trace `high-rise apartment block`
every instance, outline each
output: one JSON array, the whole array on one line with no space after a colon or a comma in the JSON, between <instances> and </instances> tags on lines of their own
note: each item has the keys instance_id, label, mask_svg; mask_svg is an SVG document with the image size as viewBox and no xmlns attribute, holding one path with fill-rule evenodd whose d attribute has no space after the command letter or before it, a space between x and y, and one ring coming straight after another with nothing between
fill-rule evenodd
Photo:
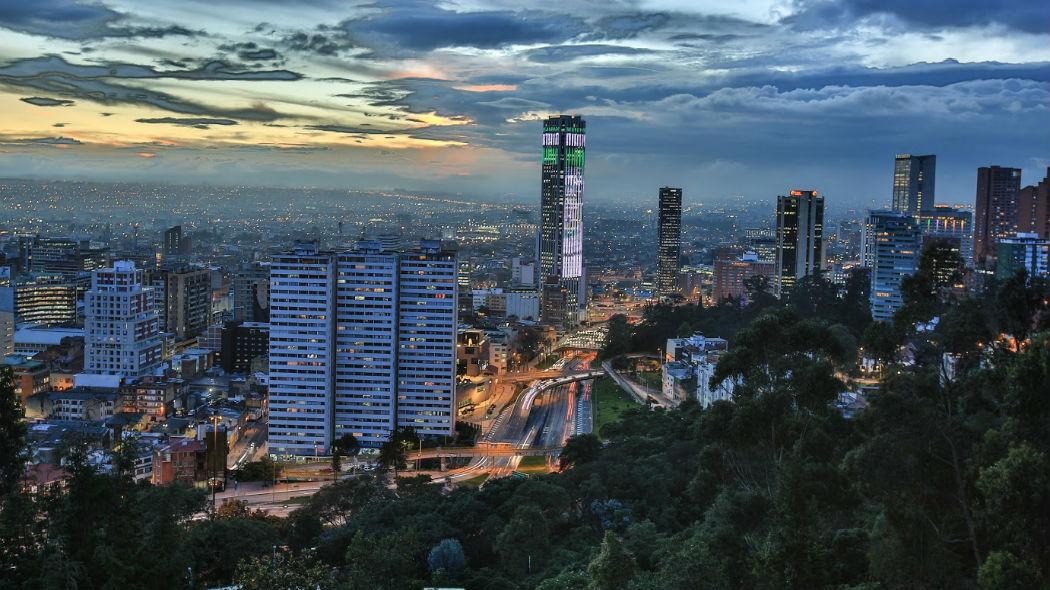
<instances>
[{"instance_id":1,"label":"high-rise apartment block","mask_svg":"<svg viewBox=\"0 0 1050 590\"><path fill-rule=\"evenodd\" d=\"M183 238L181 226L174 226L164 231L163 238L163 252L164 256L173 256L183 254Z\"/></svg>"},{"instance_id":2,"label":"high-rise apartment block","mask_svg":"<svg viewBox=\"0 0 1050 590\"><path fill-rule=\"evenodd\" d=\"M353 251L320 251L315 244L300 244L292 251L275 255L270 266L269 443L271 453L278 455L310 455L326 453L333 439L351 433L364 444L377 444L387 439L396 427L412 427L419 436L452 435L454 427L455 377L455 344L457 321L457 256L438 242L426 239L417 250L391 252L376 242L362 242Z\"/></svg>"},{"instance_id":3,"label":"high-rise apartment block","mask_svg":"<svg viewBox=\"0 0 1050 590\"><path fill-rule=\"evenodd\" d=\"M799 279L823 269L825 257L824 230L824 197L811 190L791 190L787 196L778 196L777 203L776 237L777 241L775 265L774 286L775 293L780 296L790 290Z\"/></svg>"},{"instance_id":4,"label":"high-rise apartment block","mask_svg":"<svg viewBox=\"0 0 1050 590\"><path fill-rule=\"evenodd\" d=\"M915 217L902 212L892 211L870 211L866 224L872 228L873 258L871 277L871 310L873 319L881 321L890 320L895 312L904 304L900 288L902 280L917 270L922 243L922 232Z\"/></svg>"},{"instance_id":5,"label":"high-rise apartment block","mask_svg":"<svg viewBox=\"0 0 1050 590\"><path fill-rule=\"evenodd\" d=\"M895 159L892 196L893 195L892 207L894 211L901 212L911 215L917 215L932 212L935 204L935 189L936 155L924 155L916 156L909 154L898 154Z\"/></svg>"},{"instance_id":6,"label":"high-rise apartment block","mask_svg":"<svg viewBox=\"0 0 1050 590\"><path fill-rule=\"evenodd\" d=\"M233 317L234 321L255 322L267 322L269 318L269 263L256 262L237 272L233 279Z\"/></svg>"},{"instance_id":7,"label":"high-rise apartment block","mask_svg":"<svg viewBox=\"0 0 1050 590\"><path fill-rule=\"evenodd\" d=\"M1046 177L1036 185L1027 186L1019 191L1019 215L1018 232L1033 233L1045 238L1050 238L1050 167L1048 167Z\"/></svg>"},{"instance_id":8,"label":"high-rise apartment block","mask_svg":"<svg viewBox=\"0 0 1050 590\"><path fill-rule=\"evenodd\" d=\"M155 304L160 315L160 330L172 333L178 341L183 341L197 336L206 329L210 321L211 311L211 271L204 267L185 264L179 264L147 272L147 281L154 289Z\"/></svg>"},{"instance_id":9,"label":"high-rise apartment block","mask_svg":"<svg viewBox=\"0 0 1050 590\"><path fill-rule=\"evenodd\" d=\"M582 212L584 192L585 145L585 121L579 116L560 115L547 118L544 122L542 141L541 221L538 238L537 257L539 264L538 283L547 294L547 284L554 280L565 287L566 305L543 305L541 310L549 312L564 310L564 314L557 317L541 314L543 322L560 327L575 326L586 313L586 289L583 265L583 219ZM551 294L560 293L559 289L551 289Z\"/></svg>"},{"instance_id":10,"label":"high-rise apartment block","mask_svg":"<svg viewBox=\"0 0 1050 590\"><path fill-rule=\"evenodd\" d=\"M980 268L994 268L996 252L995 241L1015 235L1021 228L1019 212L1019 200L1021 169L992 166L978 168L974 224L974 265Z\"/></svg>"},{"instance_id":11,"label":"high-rise apartment block","mask_svg":"<svg viewBox=\"0 0 1050 590\"><path fill-rule=\"evenodd\" d=\"M659 210L657 254L657 292L663 296L679 292L679 271L681 263L681 232L682 188L662 187L659 191Z\"/></svg>"},{"instance_id":12,"label":"high-rise apartment block","mask_svg":"<svg viewBox=\"0 0 1050 590\"><path fill-rule=\"evenodd\" d=\"M162 360L162 346L152 288L145 285L144 273L129 261L116 261L113 267L93 271L91 287L85 295L85 351L84 372L88 374L136 377L147 375L160 365Z\"/></svg>"},{"instance_id":13,"label":"high-rise apartment block","mask_svg":"<svg viewBox=\"0 0 1050 590\"><path fill-rule=\"evenodd\" d=\"M1021 270L1025 271L1029 277L1047 277L1050 272L1050 239L1040 237L1038 234L1022 232L1013 237L1004 238L997 241L996 276L999 280L1007 280Z\"/></svg>"}]
</instances>

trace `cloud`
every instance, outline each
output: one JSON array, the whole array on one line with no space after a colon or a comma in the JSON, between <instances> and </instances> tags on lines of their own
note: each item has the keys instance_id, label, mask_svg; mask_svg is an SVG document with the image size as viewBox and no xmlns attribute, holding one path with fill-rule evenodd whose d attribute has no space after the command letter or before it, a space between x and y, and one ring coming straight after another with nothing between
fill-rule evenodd
<instances>
[{"instance_id":1,"label":"cloud","mask_svg":"<svg viewBox=\"0 0 1050 590\"><path fill-rule=\"evenodd\" d=\"M0 3L0 27L29 34L72 40L84 40L109 37L129 37L158 38L168 36L195 36L200 34L178 25L151 27L117 26L126 19L124 14L111 9L100 3L72 0L12 0Z\"/></svg>"},{"instance_id":2,"label":"cloud","mask_svg":"<svg viewBox=\"0 0 1050 590\"><path fill-rule=\"evenodd\" d=\"M218 49L222 51L232 52L236 53L239 59L250 62L261 61L273 61L279 59L279 55L275 49L259 47L255 42L244 42L220 45Z\"/></svg>"},{"instance_id":3,"label":"cloud","mask_svg":"<svg viewBox=\"0 0 1050 590\"><path fill-rule=\"evenodd\" d=\"M71 106L76 102L72 100L48 98L49 97L24 97L19 99L20 100L29 104L42 107Z\"/></svg>"},{"instance_id":4,"label":"cloud","mask_svg":"<svg viewBox=\"0 0 1050 590\"><path fill-rule=\"evenodd\" d=\"M585 44L581 45L564 45L541 47L524 52L525 57L533 62L546 64L572 61L583 58L607 55L622 55L627 56L653 53L653 50L642 48L602 44Z\"/></svg>"},{"instance_id":5,"label":"cloud","mask_svg":"<svg viewBox=\"0 0 1050 590\"><path fill-rule=\"evenodd\" d=\"M327 56L335 55L342 51L355 47L344 31L337 31L326 33L306 32L300 31L285 37L282 41L283 45L290 50Z\"/></svg>"},{"instance_id":6,"label":"cloud","mask_svg":"<svg viewBox=\"0 0 1050 590\"><path fill-rule=\"evenodd\" d=\"M477 104L499 109L526 110L543 109L548 108L552 105L543 102L513 97L506 97L491 101L478 102Z\"/></svg>"},{"instance_id":7,"label":"cloud","mask_svg":"<svg viewBox=\"0 0 1050 590\"><path fill-rule=\"evenodd\" d=\"M382 135L391 135L405 133L406 130L385 130L374 128L365 124L361 126L355 126L328 124L322 124L320 125L308 125L303 128L310 130L344 134L363 135L377 134Z\"/></svg>"},{"instance_id":8,"label":"cloud","mask_svg":"<svg viewBox=\"0 0 1050 590\"><path fill-rule=\"evenodd\" d=\"M1045 0L958 0L929 2L906 0L802 0L796 13L784 19L785 23L808 28L819 28L851 22L870 17L889 16L907 26L925 29L937 29L947 27L981 27L996 22L1016 30L1032 33L1050 33L1050 21Z\"/></svg>"},{"instance_id":9,"label":"cloud","mask_svg":"<svg viewBox=\"0 0 1050 590\"><path fill-rule=\"evenodd\" d=\"M0 135L0 145L5 145L12 146L19 145L23 146L30 145L55 146L76 146L81 145L84 143L74 138L59 136L35 137L21 137L4 135Z\"/></svg>"},{"instance_id":10,"label":"cloud","mask_svg":"<svg viewBox=\"0 0 1050 590\"><path fill-rule=\"evenodd\" d=\"M23 89L27 88L65 97L104 104L132 104L145 105L181 114L261 121L273 121L283 116L270 107L258 102L247 108L225 108L213 107L176 97L160 91L119 83L121 79L236 80L250 81L261 80L293 81L301 79L302 75L285 70L241 70L219 61L210 62L198 68L177 70L159 70L146 66L116 62L103 65L81 65L71 64L54 55L37 58L17 60L0 69L0 85Z\"/></svg>"},{"instance_id":11,"label":"cloud","mask_svg":"<svg viewBox=\"0 0 1050 590\"><path fill-rule=\"evenodd\" d=\"M212 125L220 125L225 126L238 125L237 121L231 119L217 118L186 118L164 117L162 118L148 118L136 119L135 121L139 123L154 124L170 124L182 126L189 126L200 129L207 129Z\"/></svg>"},{"instance_id":12,"label":"cloud","mask_svg":"<svg viewBox=\"0 0 1050 590\"><path fill-rule=\"evenodd\" d=\"M339 25L347 33L363 40L364 44L374 49L381 48L396 53L406 50L420 52L446 47L469 47L483 49L493 49L516 45L563 42L585 33L588 29L582 19L565 14L558 14L534 10L525 11L493 10L462 12L442 8L424 0L381 3L379 14L345 21Z\"/></svg>"}]
</instances>

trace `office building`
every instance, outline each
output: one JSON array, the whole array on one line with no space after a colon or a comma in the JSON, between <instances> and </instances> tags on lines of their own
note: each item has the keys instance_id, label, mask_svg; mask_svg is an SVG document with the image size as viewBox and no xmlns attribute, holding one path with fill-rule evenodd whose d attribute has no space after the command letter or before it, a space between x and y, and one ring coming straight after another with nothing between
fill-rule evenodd
<instances>
[{"instance_id":1,"label":"office building","mask_svg":"<svg viewBox=\"0 0 1050 590\"><path fill-rule=\"evenodd\" d=\"M917 270L922 243L922 233L916 218L901 212L891 211L870 211L867 222L873 229L873 262L871 276L871 310L873 319L880 321L890 320L895 312L904 304L900 288L902 280Z\"/></svg>"},{"instance_id":2,"label":"office building","mask_svg":"<svg viewBox=\"0 0 1050 590\"><path fill-rule=\"evenodd\" d=\"M542 315L542 322L561 328L577 325L586 312L586 288L583 266L583 219L582 212L584 192L585 144L585 122L581 117L562 115L547 118L544 122L542 141L543 146L541 188L541 220L538 238L537 258L539 265L538 283L543 287L543 293L561 294L557 288L547 289L546 284L554 280L566 288L564 305L543 305L542 311L560 315Z\"/></svg>"},{"instance_id":3,"label":"office building","mask_svg":"<svg viewBox=\"0 0 1050 590\"><path fill-rule=\"evenodd\" d=\"M174 256L183 254L183 238L181 225L170 228L164 231L163 238L163 253L165 257Z\"/></svg>"},{"instance_id":4,"label":"office building","mask_svg":"<svg viewBox=\"0 0 1050 590\"><path fill-rule=\"evenodd\" d=\"M210 321L211 311L211 272L207 268L185 264L179 264L147 272L147 282L154 290L155 305L160 317L160 330L174 334L176 341L183 341L196 337L206 329Z\"/></svg>"},{"instance_id":5,"label":"office building","mask_svg":"<svg viewBox=\"0 0 1050 590\"><path fill-rule=\"evenodd\" d=\"M765 277L771 285L774 273L774 263L767 261L761 260L755 252L747 252L740 257L730 256L720 257L714 261L713 272L713 286L712 299L716 304L726 300L744 304L748 302L745 282L752 277L759 276Z\"/></svg>"},{"instance_id":6,"label":"office building","mask_svg":"<svg viewBox=\"0 0 1050 590\"><path fill-rule=\"evenodd\" d=\"M233 279L233 317L234 321L259 322L266 322L269 318L269 263L256 262L237 272Z\"/></svg>"},{"instance_id":7,"label":"office building","mask_svg":"<svg viewBox=\"0 0 1050 590\"><path fill-rule=\"evenodd\" d=\"M680 288L679 279L679 271L681 264L681 232L682 188L662 187L659 191L659 205L657 259L657 291L660 295L664 296L679 292Z\"/></svg>"},{"instance_id":8,"label":"office building","mask_svg":"<svg viewBox=\"0 0 1050 590\"><path fill-rule=\"evenodd\" d=\"M220 355L220 364L226 373L249 373L253 359L267 356L269 349L269 323L228 321L222 328Z\"/></svg>"},{"instance_id":9,"label":"office building","mask_svg":"<svg viewBox=\"0 0 1050 590\"><path fill-rule=\"evenodd\" d=\"M108 259L108 248L92 248L87 240L63 237L48 237L34 236L21 238L19 244L23 272L57 274L73 277L106 266Z\"/></svg>"},{"instance_id":10,"label":"office building","mask_svg":"<svg viewBox=\"0 0 1050 590\"><path fill-rule=\"evenodd\" d=\"M113 267L93 271L90 290L85 294L85 355L84 372L88 374L137 377L149 374L162 363L158 313L155 309L152 288L145 285L143 272L130 261L116 261Z\"/></svg>"},{"instance_id":11,"label":"office building","mask_svg":"<svg viewBox=\"0 0 1050 590\"><path fill-rule=\"evenodd\" d=\"M536 284L536 266L533 260L521 257L515 257L511 259L511 288L535 288Z\"/></svg>"},{"instance_id":12,"label":"office building","mask_svg":"<svg viewBox=\"0 0 1050 590\"><path fill-rule=\"evenodd\" d=\"M1021 169L996 166L978 168L974 223L974 265L980 268L995 268L995 244L997 240L1015 235L1020 228L1018 205L1021 175Z\"/></svg>"},{"instance_id":13,"label":"office building","mask_svg":"<svg viewBox=\"0 0 1050 590\"><path fill-rule=\"evenodd\" d=\"M936 155L930 155L914 156L910 154L898 154L895 159L892 193L893 197L892 204L892 210L915 216L932 212L935 204L935 189Z\"/></svg>"},{"instance_id":14,"label":"office building","mask_svg":"<svg viewBox=\"0 0 1050 590\"><path fill-rule=\"evenodd\" d=\"M824 217L824 197L812 190L791 190L787 196L778 196L777 203L776 236L777 240L774 281L774 291L778 297L787 292L802 278L824 268L825 248L823 231Z\"/></svg>"},{"instance_id":15,"label":"office building","mask_svg":"<svg viewBox=\"0 0 1050 590\"><path fill-rule=\"evenodd\" d=\"M80 325L78 314L78 302L90 284L90 275L82 274L78 277L55 272L45 273L24 274L14 281L15 311L17 322L37 324L45 326L71 326Z\"/></svg>"},{"instance_id":16,"label":"office building","mask_svg":"<svg viewBox=\"0 0 1050 590\"><path fill-rule=\"evenodd\" d=\"M1002 280L1008 279L1020 271L1025 271L1029 277L1048 277L1048 260L1050 260L1050 239L1044 238L1034 233L1019 233L1013 237L1003 238L997 241L996 274L997 279Z\"/></svg>"},{"instance_id":17,"label":"office building","mask_svg":"<svg viewBox=\"0 0 1050 590\"><path fill-rule=\"evenodd\" d=\"M973 216L970 211L956 207L941 205L936 205L931 212L916 217L924 240L939 239L951 243L964 262L968 266L973 266Z\"/></svg>"},{"instance_id":18,"label":"office building","mask_svg":"<svg viewBox=\"0 0 1050 590\"><path fill-rule=\"evenodd\" d=\"M292 251L274 256L271 264L269 369L270 449L274 455L310 455L326 453L332 440L348 432L367 445L387 440L395 427L412 427L419 436L452 435L454 428L457 298L457 255L436 241L425 240L417 250L390 252L377 242L362 242L353 250L338 252L319 250L315 244L300 244Z\"/></svg>"}]
</instances>

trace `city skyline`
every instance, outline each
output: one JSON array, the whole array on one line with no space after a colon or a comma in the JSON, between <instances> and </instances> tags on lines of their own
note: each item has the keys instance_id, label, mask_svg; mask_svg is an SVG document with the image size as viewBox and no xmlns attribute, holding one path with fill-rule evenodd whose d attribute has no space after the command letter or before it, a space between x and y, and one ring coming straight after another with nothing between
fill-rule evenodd
<instances>
[{"instance_id":1,"label":"city skyline","mask_svg":"<svg viewBox=\"0 0 1050 590\"><path fill-rule=\"evenodd\" d=\"M959 5L951 14L886 6L878 10L848 1L813 3L753 2L731 9L699 3L542 4L526 12L511 3L384 3L354 8L331 2L272 3L261 13L236 0L172 4L117 0L100 3L48 0L0 9L0 103L7 114L0 127L0 177L181 182L372 189L389 186L527 203L535 199L535 129L548 114L579 114L591 121L590 199L595 203L637 199L670 182L704 203L775 195L786 184L815 187L832 200L861 206L889 197L890 155L903 152L939 154L938 194L943 203L968 202L973 194L973 168L994 164L1023 168L1026 185L1040 178L1050 152L1048 101L1050 38L1035 1L988 14L981 5Z\"/></svg>"}]
</instances>

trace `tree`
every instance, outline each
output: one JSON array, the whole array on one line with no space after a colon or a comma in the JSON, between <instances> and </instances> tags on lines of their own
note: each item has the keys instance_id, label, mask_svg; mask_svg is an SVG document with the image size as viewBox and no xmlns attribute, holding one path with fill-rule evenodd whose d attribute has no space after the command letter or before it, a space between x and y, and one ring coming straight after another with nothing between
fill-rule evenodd
<instances>
[{"instance_id":1,"label":"tree","mask_svg":"<svg viewBox=\"0 0 1050 590\"><path fill-rule=\"evenodd\" d=\"M344 456L356 456L360 449L360 444L356 438L351 433L347 433L332 441L331 448L332 455L331 462L334 477L338 477L338 475L341 470L341 458Z\"/></svg>"},{"instance_id":2,"label":"tree","mask_svg":"<svg viewBox=\"0 0 1050 590\"><path fill-rule=\"evenodd\" d=\"M466 558L461 545L457 539L443 539L429 551L427 559L428 566L432 576L447 580L455 580L461 575L466 566Z\"/></svg>"},{"instance_id":3,"label":"tree","mask_svg":"<svg viewBox=\"0 0 1050 590\"><path fill-rule=\"evenodd\" d=\"M499 535L496 544L501 563L506 570L519 575L529 573L541 567L550 549L550 529L546 518L536 506L528 504L517 507L510 521Z\"/></svg>"},{"instance_id":4,"label":"tree","mask_svg":"<svg viewBox=\"0 0 1050 590\"><path fill-rule=\"evenodd\" d=\"M884 365L896 360L903 336L892 322L871 322L865 330L862 337L861 344L865 356L875 359Z\"/></svg>"},{"instance_id":5,"label":"tree","mask_svg":"<svg viewBox=\"0 0 1050 590\"><path fill-rule=\"evenodd\" d=\"M9 366L2 366L0 370L0 494L14 490L23 475L26 456L26 426L22 419L23 407L15 392L13 371Z\"/></svg>"},{"instance_id":6,"label":"tree","mask_svg":"<svg viewBox=\"0 0 1050 590\"><path fill-rule=\"evenodd\" d=\"M624 548L622 541L612 531L607 531L603 539L599 553L589 564L588 569L591 580L588 590L625 590L634 574L636 567L634 556Z\"/></svg>"},{"instance_id":7,"label":"tree","mask_svg":"<svg viewBox=\"0 0 1050 590\"><path fill-rule=\"evenodd\" d=\"M278 554L274 556L263 556L247 559L239 563L234 581L241 590L327 590L335 588L330 569L325 565L306 558Z\"/></svg>"},{"instance_id":8,"label":"tree","mask_svg":"<svg viewBox=\"0 0 1050 590\"><path fill-rule=\"evenodd\" d=\"M563 471L573 466L589 462L595 460L598 456L602 447L601 442L596 435L591 434L574 435L568 439L560 455L560 467Z\"/></svg>"},{"instance_id":9,"label":"tree","mask_svg":"<svg viewBox=\"0 0 1050 590\"><path fill-rule=\"evenodd\" d=\"M194 576L197 581L210 586L229 584L237 572L237 564L246 559L271 557L274 546L282 544L276 528L267 521L254 518L234 517L204 520L191 527L185 539L186 550L192 556L194 567Z\"/></svg>"},{"instance_id":10,"label":"tree","mask_svg":"<svg viewBox=\"0 0 1050 590\"><path fill-rule=\"evenodd\" d=\"M347 567L342 573L348 590L407 590L422 587L421 579L423 571L422 565L426 551L414 529L406 529L386 534L369 534L359 530L355 534L347 548L345 560Z\"/></svg>"},{"instance_id":11,"label":"tree","mask_svg":"<svg viewBox=\"0 0 1050 590\"><path fill-rule=\"evenodd\" d=\"M605 342L599 353L599 358L605 360L612 359L631 352L631 335L626 316L620 314L616 314L610 318L607 325L608 330Z\"/></svg>"}]
</instances>

